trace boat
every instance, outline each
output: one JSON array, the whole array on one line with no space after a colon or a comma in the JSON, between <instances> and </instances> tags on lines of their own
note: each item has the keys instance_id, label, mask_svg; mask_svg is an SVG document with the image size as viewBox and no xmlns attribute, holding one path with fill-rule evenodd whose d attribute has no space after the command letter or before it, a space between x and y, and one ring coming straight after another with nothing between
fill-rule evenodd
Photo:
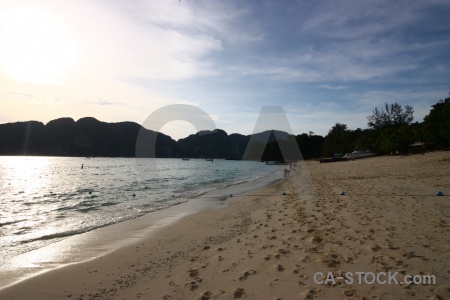
<instances>
[{"instance_id":1,"label":"boat","mask_svg":"<svg viewBox=\"0 0 450 300\"><path fill-rule=\"evenodd\" d=\"M266 165L287 165L290 163L283 161L266 161Z\"/></svg>"},{"instance_id":2,"label":"boat","mask_svg":"<svg viewBox=\"0 0 450 300\"><path fill-rule=\"evenodd\" d=\"M182 158L182 160L187 161L191 160L188 158Z\"/></svg>"},{"instance_id":3,"label":"boat","mask_svg":"<svg viewBox=\"0 0 450 300\"><path fill-rule=\"evenodd\" d=\"M320 163L324 163L333 162L342 161L343 159L342 154L334 154L333 156L325 158L319 158L318 161Z\"/></svg>"},{"instance_id":4,"label":"boat","mask_svg":"<svg viewBox=\"0 0 450 300\"><path fill-rule=\"evenodd\" d=\"M362 158L368 157L375 156L375 153L372 152L368 150L364 151L354 151L350 153L345 154L343 158L348 160L352 160Z\"/></svg>"},{"instance_id":5,"label":"boat","mask_svg":"<svg viewBox=\"0 0 450 300\"><path fill-rule=\"evenodd\" d=\"M209 161L213 162L213 159L211 158L205 158L205 161Z\"/></svg>"}]
</instances>

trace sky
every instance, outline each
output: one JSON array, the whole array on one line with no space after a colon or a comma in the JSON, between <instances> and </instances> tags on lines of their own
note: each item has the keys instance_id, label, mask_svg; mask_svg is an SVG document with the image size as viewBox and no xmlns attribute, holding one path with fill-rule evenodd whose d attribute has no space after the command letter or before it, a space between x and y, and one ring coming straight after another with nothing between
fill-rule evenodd
<instances>
[{"instance_id":1,"label":"sky","mask_svg":"<svg viewBox=\"0 0 450 300\"><path fill-rule=\"evenodd\" d=\"M132 121L141 124L159 110L174 104L192 105L209 115L216 127L231 133L251 134L260 128L255 128L261 110L267 106L282 106L293 134L313 132L325 136L335 123L347 124L349 129L367 128L367 116L377 107L394 102L414 107L414 121L421 122L434 104L450 95L450 4L449 0L403 1L340 1L336 0L268 1L128 0L88 0L42 1L0 0L0 123L34 120L45 122L62 117L80 118L90 116L106 122ZM182 121L168 121L159 130L177 139L196 132L192 124Z\"/></svg>"}]
</instances>

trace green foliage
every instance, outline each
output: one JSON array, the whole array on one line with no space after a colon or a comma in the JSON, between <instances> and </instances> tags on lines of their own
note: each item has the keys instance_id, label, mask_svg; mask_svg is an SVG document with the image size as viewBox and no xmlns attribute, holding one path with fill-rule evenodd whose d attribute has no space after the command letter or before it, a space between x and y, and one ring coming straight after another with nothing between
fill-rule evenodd
<instances>
[{"instance_id":1,"label":"green foliage","mask_svg":"<svg viewBox=\"0 0 450 300\"><path fill-rule=\"evenodd\" d=\"M424 118L424 122L422 124L424 142L425 142L431 146L436 147L442 149L450 149L450 98L446 98L445 100L441 100L437 103L433 105L431 110L429 114Z\"/></svg>"},{"instance_id":2,"label":"green foliage","mask_svg":"<svg viewBox=\"0 0 450 300\"><path fill-rule=\"evenodd\" d=\"M350 152L351 148L349 142L349 131L346 124L336 123L328 133L324 141L324 146L323 152L325 156L330 156L336 153L343 153Z\"/></svg>"},{"instance_id":3,"label":"green foliage","mask_svg":"<svg viewBox=\"0 0 450 300\"><path fill-rule=\"evenodd\" d=\"M405 124L398 128L388 128L383 130L379 132L377 153L382 154L389 154L398 152L401 153L408 153L409 151L410 145L416 141L416 135L414 134L412 126Z\"/></svg>"},{"instance_id":4,"label":"green foliage","mask_svg":"<svg viewBox=\"0 0 450 300\"><path fill-rule=\"evenodd\" d=\"M377 131L376 131L372 129L368 129L364 130L358 129L357 132L357 136L355 133L355 138L353 144L353 149L367 150L371 150L377 152Z\"/></svg>"},{"instance_id":5,"label":"green foliage","mask_svg":"<svg viewBox=\"0 0 450 300\"><path fill-rule=\"evenodd\" d=\"M387 104L381 108L375 108L372 115L368 117L369 123L368 122L369 129L365 129L349 130L346 124L336 123L330 130L323 140L323 145L320 150L317 146L310 152L305 151L304 158L311 158L321 156L331 156L336 153L346 153L356 150L370 150L378 154L405 153L419 153L431 148L436 149L450 150L450 98L446 98L433 105L431 110L422 123L412 123L414 109L407 105L403 108L399 103ZM297 136L297 141L303 153L304 146L309 136L305 134ZM425 146L410 146L416 142L424 142Z\"/></svg>"},{"instance_id":6,"label":"green foliage","mask_svg":"<svg viewBox=\"0 0 450 300\"><path fill-rule=\"evenodd\" d=\"M311 132L300 134L295 137L304 159L309 159L357 150L370 150L378 154L389 154L394 152L407 153L418 153L428 149L441 149L450 150L450 97L435 103L422 123L411 123L413 119L413 107L406 105L404 109L399 103L387 104L383 107L374 109L372 115L368 117L368 129L350 130L344 123L336 123L324 138ZM0 124L0 155L51 155L74 156L135 156L136 137L141 127L137 123L126 122L114 124L104 123L92 118L83 118L77 121L66 118L52 121L45 125L38 122L22 122L6 124ZM282 160L283 156L280 149L284 149L292 143L291 137L288 133L271 131L267 139L267 132L252 135L255 140L249 145L250 136L235 134L229 135L220 129L209 132L197 133L177 142L159 132L156 143L156 157L207 157L241 159L245 151L249 154L247 159L259 159L264 146L263 160ZM411 147L411 144L419 141L425 143L424 147L419 146ZM147 134L158 134L149 130Z\"/></svg>"},{"instance_id":7,"label":"green foliage","mask_svg":"<svg viewBox=\"0 0 450 300\"><path fill-rule=\"evenodd\" d=\"M322 136L316 135L315 136L313 132L309 132L309 134L304 133L296 136L296 140L304 159L308 159L317 158L321 156L322 148L324 143L324 139Z\"/></svg>"},{"instance_id":8,"label":"green foliage","mask_svg":"<svg viewBox=\"0 0 450 300\"><path fill-rule=\"evenodd\" d=\"M413 113L414 111L412 107L408 105L405 106L405 109L399 104L396 102L392 104L385 103L384 107L374 109L372 115L367 117L369 122L368 123L368 127L375 129L382 129L390 127L399 127L405 124L410 124L413 119Z\"/></svg>"},{"instance_id":9,"label":"green foliage","mask_svg":"<svg viewBox=\"0 0 450 300\"><path fill-rule=\"evenodd\" d=\"M388 154L397 152L406 153L410 150L410 145L417 140L421 133L420 125L417 124L411 125L413 118L413 108L407 105L404 110L401 105L397 103L389 104L386 103L384 107L374 109L373 115L368 117L369 121L369 129L365 129L349 130L346 124L336 123L325 138L323 149L324 156L330 156L336 153L347 153L356 150L371 150L378 154Z\"/></svg>"}]
</instances>

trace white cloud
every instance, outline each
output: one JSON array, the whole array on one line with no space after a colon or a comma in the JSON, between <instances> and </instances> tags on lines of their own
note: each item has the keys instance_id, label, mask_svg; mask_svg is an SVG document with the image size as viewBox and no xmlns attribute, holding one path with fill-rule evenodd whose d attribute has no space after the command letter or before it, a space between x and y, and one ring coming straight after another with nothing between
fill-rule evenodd
<instances>
[{"instance_id":1,"label":"white cloud","mask_svg":"<svg viewBox=\"0 0 450 300\"><path fill-rule=\"evenodd\" d=\"M122 77L135 77L155 79L184 79L211 73L209 65L200 59L210 53L221 49L221 42L213 37L202 34L193 34L178 31L174 29L161 27L151 23L143 27L129 19L114 12L109 12L104 26L97 26L96 32L90 33L88 38L92 41L100 38L100 42L94 42L95 60L94 65L98 71ZM120 26L115 24L119 20ZM104 41L101 41L102 37L106 37ZM92 70L91 64L88 70Z\"/></svg>"},{"instance_id":2,"label":"white cloud","mask_svg":"<svg viewBox=\"0 0 450 300\"><path fill-rule=\"evenodd\" d=\"M251 133L262 105L284 105L294 133L313 131L324 135L337 122L347 123L349 128L366 127L366 117L375 107L391 101L412 105L416 111L416 120L429 111L430 105L445 97L448 91L442 97L442 88L449 72L447 60L441 59L449 44L446 31L448 26L441 15L422 15L431 1L408 2L368 1L322 1L275 4L248 2L176 0L162 1L31 1L41 8L63 20L79 50L79 63L63 85L49 87L21 84L0 78L2 114L13 116L17 119L36 119L36 110L45 111L41 120L63 116L81 117L90 114L105 121L144 120L152 111L169 104L182 103L197 106L211 114L218 127L228 132ZM416 28L430 28L423 32L407 31ZM438 37L426 34L438 31ZM433 1L441 6L446 1ZM27 106L26 113L20 107Z\"/></svg>"},{"instance_id":3,"label":"white cloud","mask_svg":"<svg viewBox=\"0 0 450 300\"><path fill-rule=\"evenodd\" d=\"M231 43L239 43L259 41L264 38L262 34L257 28L250 28L252 23L246 22L247 27L246 30L240 30L239 26L246 17L251 14L251 10L243 2L236 6L230 2L214 1L206 1L202 2L198 1L136 1L132 3L123 4L126 8L126 12L133 21L143 27L152 26L173 29L179 32L194 34L200 34L212 36L219 38ZM123 6L119 9L123 12Z\"/></svg>"},{"instance_id":4,"label":"white cloud","mask_svg":"<svg viewBox=\"0 0 450 300\"><path fill-rule=\"evenodd\" d=\"M159 1L137 1L133 2L123 2L117 7L109 3L103 4L111 20L106 20L104 28L96 35L104 35L113 32L113 39L104 43L98 56L102 56L102 52L111 52L109 61L101 64L102 66L109 65L110 71L120 73L122 77L170 80L190 79L202 76L214 75L218 72L214 61L207 56L224 50L224 43L239 44L257 41L261 39L256 30L251 32L236 30L234 23L249 12L244 8L239 8L217 2L206 2L199 6L196 2ZM113 23L120 19L120 29Z\"/></svg>"}]
</instances>

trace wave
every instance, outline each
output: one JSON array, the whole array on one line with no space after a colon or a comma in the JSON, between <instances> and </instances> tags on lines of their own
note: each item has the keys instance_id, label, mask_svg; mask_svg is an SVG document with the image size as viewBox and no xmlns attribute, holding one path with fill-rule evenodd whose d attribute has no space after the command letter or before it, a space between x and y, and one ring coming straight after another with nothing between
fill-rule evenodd
<instances>
[{"instance_id":1,"label":"wave","mask_svg":"<svg viewBox=\"0 0 450 300\"><path fill-rule=\"evenodd\" d=\"M21 244L26 244L39 241L58 240L76 235L81 234L104 227L119 223L128 220L137 218L149 213L168 208L169 207L179 205L188 201L185 199L176 199L178 200L165 204L167 205L154 206L149 209L135 212L135 214L126 216L118 217L102 223L98 223L94 225L82 227L82 228L68 230L44 235L26 240L20 241Z\"/></svg>"},{"instance_id":2,"label":"wave","mask_svg":"<svg viewBox=\"0 0 450 300\"><path fill-rule=\"evenodd\" d=\"M16 224L27 220L25 219L22 219L18 220L11 221L0 223L0 227L9 225Z\"/></svg>"},{"instance_id":3,"label":"wave","mask_svg":"<svg viewBox=\"0 0 450 300\"><path fill-rule=\"evenodd\" d=\"M135 172L129 172L136 169L135 160L123 160L123 165L111 166L111 160L98 160L94 161L104 168L115 171L96 170L86 171L82 175L72 170L78 170L81 162L79 158L60 160L52 157L58 169L54 175L54 169L43 170L44 174L53 174L52 180L26 189L21 185L14 188L0 183L0 193L8 191L9 199L0 204L0 208L11 206L11 218L1 220L0 226L5 232L6 236L20 233L0 247L6 247L8 253L15 253L15 242L21 251L52 243L57 240L79 234L124 221L186 202L193 198L200 197L211 191L223 198L223 193L219 189L228 188L237 194L232 187L241 184L252 185L251 181L271 174L274 170L272 166L270 170L265 165L249 162L231 163L227 162L203 165L203 160L198 160L199 164L180 165L177 160L167 160L158 168L147 168L144 178L136 176ZM43 214L50 216L32 228L20 231L23 226L17 223L27 220L33 222ZM24 240L24 246L20 247L19 238ZM40 231L44 228L52 228L50 232ZM245 190L245 186L235 188L240 191ZM99 173L106 173L102 176L94 175ZM11 205L16 202L20 205Z\"/></svg>"},{"instance_id":4,"label":"wave","mask_svg":"<svg viewBox=\"0 0 450 300\"><path fill-rule=\"evenodd\" d=\"M259 176L254 176L249 178L243 179L239 179L232 182L226 183L222 184L224 185L214 186L209 188L197 190L196 192L186 197L190 199L199 197L204 195L212 191L215 191L221 189L235 186L258 180L259 179L275 175L276 173L277 172L272 172L274 173L271 173Z\"/></svg>"}]
</instances>

